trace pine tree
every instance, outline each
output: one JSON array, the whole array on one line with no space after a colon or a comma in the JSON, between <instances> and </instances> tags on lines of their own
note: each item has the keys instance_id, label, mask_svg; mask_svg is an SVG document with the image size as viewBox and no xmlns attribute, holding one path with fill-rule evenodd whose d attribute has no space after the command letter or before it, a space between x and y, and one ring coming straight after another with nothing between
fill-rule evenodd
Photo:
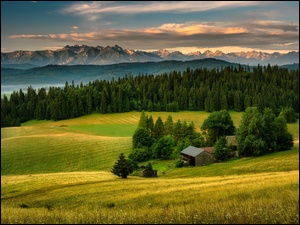
<instances>
[{"instance_id":1,"label":"pine tree","mask_svg":"<svg viewBox=\"0 0 300 225\"><path fill-rule=\"evenodd\" d=\"M173 127L174 125L173 120L171 115L168 115L167 119L164 125L165 127L165 134L168 135L168 134L172 135L173 133Z\"/></svg>"},{"instance_id":2,"label":"pine tree","mask_svg":"<svg viewBox=\"0 0 300 225\"><path fill-rule=\"evenodd\" d=\"M133 168L129 160L127 160L123 154L124 153L121 153L118 160L115 164L111 171L114 174L122 178L127 178L127 176L133 172Z\"/></svg>"},{"instance_id":3,"label":"pine tree","mask_svg":"<svg viewBox=\"0 0 300 225\"><path fill-rule=\"evenodd\" d=\"M140 116L138 127L142 127L147 129L148 127L147 123L148 117L145 113L144 110L143 110Z\"/></svg>"},{"instance_id":4,"label":"pine tree","mask_svg":"<svg viewBox=\"0 0 300 225\"><path fill-rule=\"evenodd\" d=\"M154 132L153 130L154 135L154 137L157 141L158 140L162 137L164 136L165 132L165 130L163 122L160 116L159 116L156 121L154 127Z\"/></svg>"}]
</instances>

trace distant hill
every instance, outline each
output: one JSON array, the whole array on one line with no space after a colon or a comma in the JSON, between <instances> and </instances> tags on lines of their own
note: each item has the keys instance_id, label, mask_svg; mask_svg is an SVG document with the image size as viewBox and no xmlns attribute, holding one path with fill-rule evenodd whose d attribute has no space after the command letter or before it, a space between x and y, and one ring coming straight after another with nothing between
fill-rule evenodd
<instances>
[{"instance_id":1,"label":"distant hill","mask_svg":"<svg viewBox=\"0 0 300 225\"><path fill-rule=\"evenodd\" d=\"M202 59L186 61L169 60L158 62L148 62L122 63L110 65L49 65L41 67L37 67L26 69L5 68L1 67L1 92L10 93L14 90L25 89L30 85L36 89L43 87L47 88L51 86L64 86L66 81L70 84L73 80L76 85L81 83L85 84L91 81L97 80L111 80L114 76L115 80L119 77L123 77L130 74L134 76L141 74L148 74L159 75L165 73L169 73L173 71L185 71L188 67L191 69L201 68L214 69L212 68L219 69L229 66L237 67L240 65L236 63L231 63L226 61L212 58ZM279 67L285 67L289 69L299 69L299 63L284 65ZM241 65L245 68L248 66L246 65ZM253 66L249 66L251 71Z\"/></svg>"},{"instance_id":2,"label":"distant hill","mask_svg":"<svg viewBox=\"0 0 300 225\"><path fill-rule=\"evenodd\" d=\"M187 54L184 54L178 51L173 51L173 52L163 49L155 51L149 52L125 49L117 45L104 47L100 46L75 45L73 46L66 45L64 48L55 50L27 51L17 51L5 53L1 52L1 67L8 67L7 64L14 65L14 69L16 64L30 64L38 66L44 66L49 64L58 65L107 65L119 63L148 62L158 62L168 60L188 61L197 59L212 58L223 60L230 62L257 66L257 64L264 65L270 64L272 65L276 64L279 65L299 63L299 51L293 51L286 54L275 52L271 54L257 51L241 52L224 53L218 50L214 52L208 50L202 53L198 51Z\"/></svg>"},{"instance_id":3,"label":"distant hill","mask_svg":"<svg viewBox=\"0 0 300 225\"><path fill-rule=\"evenodd\" d=\"M280 66L279 67L287 68L289 70L299 70L299 63L296 63L292 64L288 64Z\"/></svg>"},{"instance_id":4,"label":"distant hill","mask_svg":"<svg viewBox=\"0 0 300 225\"><path fill-rule=\"evenodd\" d=\"M205 59L186 61L177 61L173 60L157 62L131 63L124 63L109 65L49 65L42 67L37 67L25 70L8 68L1 68L1 84L4 85L38 84L56 84L60 83L64 84L67 80L70 84L73 80L75 84L81 82L86 83L97 79L102 80L104 79L111 80L112 78L123 77L127 74L131 74L135 76L139 74L151 74L156 75L173 71L184 71L188 67L191 69L201 68L214 69L212 68L220 69L229 65L237 68L238 64L212 58Z\"/></svg>"},{"instance_id":5,"label":"distant hill","mask_svg":"<svg viewBox=\"0 0 300 225\"><path fill-rule=\"evenodd\" d=\"M39 67L36 65L26 63L22 63L20 64L1 64L1 68L7 68L20 69L24 70L29 69L36 67Z\"/></svg>"}]
</instances>

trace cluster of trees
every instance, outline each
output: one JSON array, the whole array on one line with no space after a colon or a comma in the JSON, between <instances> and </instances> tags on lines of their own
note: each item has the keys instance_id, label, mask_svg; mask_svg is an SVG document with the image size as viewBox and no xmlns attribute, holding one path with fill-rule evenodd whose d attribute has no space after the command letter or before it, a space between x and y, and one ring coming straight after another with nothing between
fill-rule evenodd
<instances>
[{"instance_id":1,"label":"cluster of trees","mask_svg":"<svg viewBox=\"0 0 300 225\"><path fill-rule=\"evenodd\" d=\"M237 137L237 145L240 156L256 156L265 154L270 152L281 151L293 148L293 138L292 134L288 132L286 118L285 120L284 110L277 118L271 108L265 108L262 113L255 107L248 107L242 117L241 123L236 133Z\"/></svg>"},{"instance_id":2,"label":"cluster of trees","mask_svg":"<svg viewBox=\"0 0 300 225\"><path fill-rule=\"evenodd\" d=\"M248 107L243 115L239 128L235 128L235 127L229 113L225 110L213 112L208 117L203 123L201 127L203 131L202 134L205 138L207 146L214 146L214 151L215 157L219 160L223 160L231 156L232 156L233 147L227 142L226 135L235 135L237 140L237 150L239 156L257 156L272 152L287 150L293 148L293 138L292 134L288 132L286 117L293 121L297 120L294 111L288 108L282 110L277 117L271 108L265 108L261 113L257 107ZM204 134L208 134L205 137Z\"/></svg>"},{"instance_id":3,"label":"cluster of trees","mask_svg":"<svg viewBox=\"0 0 300 225\"><path fill-rule=\"evenodd\" d=\"M172 154L177 155L181 153L179 152L190 145L198 147L203 146L204 142L204 138L199 133L195 131L195 127L193 122L187 125L186 121L182 121L179 119L174 123L171 115L168 116L165 122L162 121L161 117L158 117L155 123L151 115L150 116L146 115L144 111L142 111L139 122L138 126L133 135L133 150L128 157L134 161L141 162L146 161L150 159L166 159L171 158Z\"/></svg>"},{"instance_id":4,"label":"cluster of trees","mask_svg":"<svg viewBox=\"0 0 300 225\"><path fill-rule=\"evenodd\" d=\"M131 174L134 170L138 169L138 167L137 162L135 162L130 159L126 159L126 158L123 153L120 153L118 160L115 163L112 169L111 168L111 172L119 177L123 178L127 178L127 176ZM147 171L151 171L153 170L151 162L148 162L144 169ZM156 174L155 175L156 177Z\"/></svg>"},{"instance_id":5,"label":"cluster of trees","mask_svg":"<svg viewBox=\"0 0 300 225\"><path fill-rule=\"evenodd\" d=\"M32 119L43 120L57 120L73 118L95 112L104 113L117 113L135 110L140 111L175 111L184 110L213 112L224 109L228 110L243 111L248 107L256 106L260 112L266 107L270 107L277 116L283 108L289 107L299 114L299 79L298 70L289 70L275 66L258 66L251 71L239 66L238 68L230 66L220 69L211 69L201 68L193 70L189 68L182 72L173 71L168 74L154 75L141 74L136 76L126 75L122 78L107 80L96 80L85 85L71 84L66 83L63 88L51 87L47 90L43 88L35 90L30 86L25 94L21 89L12 93L9 98L5 95L1 100L1 127L12 126L17 126L21 123Z\"/></svg>"},{"instance_id":6,"label":"cluster of trees","mask_svg":"<svg viewBox=\"0 0 300 225\"><path fill-rule=\"evenodd\" d=\"M229 157L234 147L228 144L226 135L236 135L237 139L237 149L239 156L257 156L273 152L287 150L293 148L293 138L292 134L288 132L286 119L285 119L288 109L282 110L278 116L275 115L271 108L266 108L261 112L255 107L248 107L243 115L239 128L235 127L228 110L213 111L204 121L201 127L202 133L196 132L193 122L188 124L179 120L174 124L171 114L164 123L159 116L154 124L153 117L147 115L142 110L138 126L133 136L133 150L129 155L129 159L125 159L125 157L122 153L112 170L115 175L124 178L138 168L137 163L157 158L162 159L168 159L173 152L177 158L181 150L191 145L197 147L214 146L214 153L217 160L224 160ZM176 167L182 167L184 163L180 160L176 162ZM151 165L148 165L150 169L152 169Z\"/></svg>"},{"instance_id":7,"label":"cluster of trees","mask_svg":"<svg viewBox=\"0 0 300 225\"><path fill-rule=\"evenodd\" d=\"M241 123L239 128L235 128L232 118L227 110L214 111L204 121L201 127L201 133L195 131L194 123L187 124L184 120L182 123L179 119L175 124L170 115L164 123L159 116L154 124L152 116L147 116L144 111L141 114L138 127L133 136L133 150L128 157L134 161L141 162L156 158L163 159L168 159L173 153L175 158L179 156L181 150L191 145L197 147L214 146L214 151L215 157L220 161L232 156L233 146L227 142L226 136L230 136L235 135L237 140L237 151L240 156L257 156L272 152L287 150L293 148L293 138L292 134L288 132L287 125L286 115L289 109L283 109L277 117L271 108L266 108L261 112L255 107L248 107L242 117ZM295 117L290 118L293 122Z\"/></svg>"}]
</instances>

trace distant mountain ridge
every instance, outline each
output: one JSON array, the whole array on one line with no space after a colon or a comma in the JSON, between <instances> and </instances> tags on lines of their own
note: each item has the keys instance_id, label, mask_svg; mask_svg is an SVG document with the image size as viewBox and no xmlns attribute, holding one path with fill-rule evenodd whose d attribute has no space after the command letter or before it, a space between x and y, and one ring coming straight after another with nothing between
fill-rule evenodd
<instances>
[{"instance_id":1,"label":"distant mountain ridge","mask_svg":"<svg viewBox=\"0 0 300 225\"><path fill-rule=\"evenodd\" d=\"M49 65L41 67L37 67L28 69L1 68L1 85L42 84L58 84L56 83L64 84L67 80L69 83L73 81L78 84L81 82L86 83L97 79L101 80L105 79L110 80L113 78L123 77L127 74L130 74L134 76L141 74L150 74L157 75L174 71L183 71L187 68L194 69L198 68L217 69L228 66L238 67L238 64L234 63L230 63L226 61L210 58L196 60L184 61L167 60L158 62L144 62L122 63L107 65Z\"/></svg>"},{"instance_id":2,"label":"distant mountain ridge","mask_svg":"<svg viewBox=\"0 0 300 225\"><path fill-rule=\"evenodd\" d=\"M224 53L218 50L214 52L208 50L202 53L200 51L184 54L179 51L170 51L163 49L150 52L135 50L124 49L118 45L112 46L98 46L76 45L72 46L66 45L65 47L55 50L27 51L17 51L5 53L1 52L1 65L14 64L30 64L38 66L43 66L51 64L56 65L107 65L119 63L136 62L158 62L166 60L174 60L185 61L208 58L213 58L228 61L228 62L252 65L261 64L259 65L275 64L279 65L299 63L299 51L293 51L283 54L276 52L272 53L256 52L258 51Z\"/></svg>"}]
</instances>

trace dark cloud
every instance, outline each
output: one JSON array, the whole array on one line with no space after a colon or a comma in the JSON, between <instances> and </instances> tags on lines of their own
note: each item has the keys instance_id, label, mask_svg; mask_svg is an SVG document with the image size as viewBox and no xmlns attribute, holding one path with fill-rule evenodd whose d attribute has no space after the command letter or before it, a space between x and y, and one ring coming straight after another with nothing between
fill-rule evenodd
<instances>
[{"instance_id":1,"label":"dark cloud","mask_svg":"<svg viewBox=\"0 0 300 225\"><path fill-rule=\"evenodd\" d=\"M63 34L33 35L31 34L11 35L10 38L18 39L49 39L57 41L63 41L71 43L78 42L96 46L100 43L112 43L120 45L130 49L152 49L171 48L186 47L213 48L231 46L237 46L247 48L253 48L269 50L281 50L294 48L299 49L299 34L297 25L291 25L278 21L259 21L251 23L240 24L236 23L229 24L220 22L208 23L194 21L180 24L164 24L158 27L152 28L146 28L134 30L124 29L108 29L95 32L79 33L74 32Z\"/></svg>"}]
</instances>

